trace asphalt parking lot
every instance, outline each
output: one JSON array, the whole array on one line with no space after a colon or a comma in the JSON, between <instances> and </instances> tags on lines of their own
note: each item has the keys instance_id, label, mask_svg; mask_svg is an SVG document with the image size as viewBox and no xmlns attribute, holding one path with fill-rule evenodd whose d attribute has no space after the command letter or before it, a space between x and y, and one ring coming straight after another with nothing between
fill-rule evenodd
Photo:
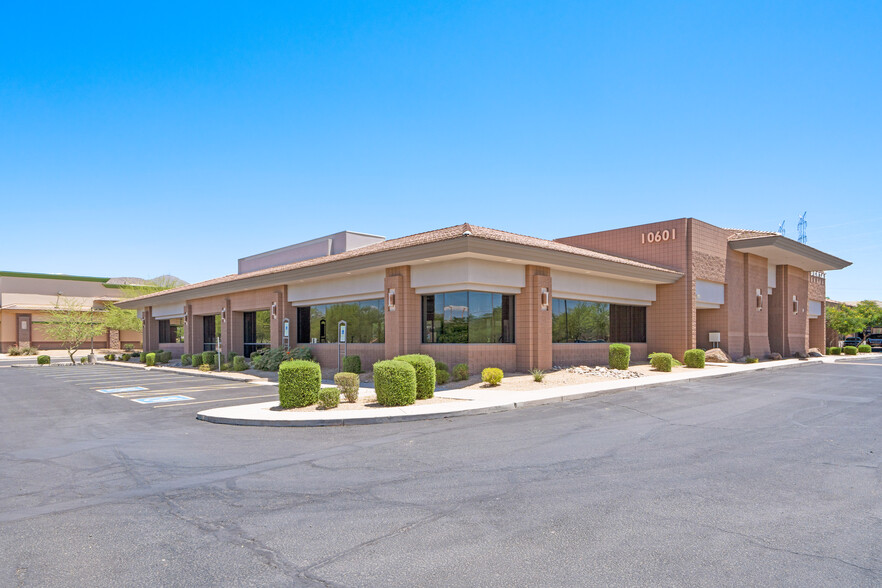
<instances>
[{"instance_id":1,"label":"asphalt parking lot","mask_svg":"<svg viewBox=\"0 0 882 588\"><path fill-rule=\"evenodd\" d=\"M355 427L267 428L222 426L194 420L200 405L143 406L126 397L96 391L130 384L94 368L0 369L0 584L7 586L201 586L206 585L389 586L879 586L882 581L882 439L882 359L847 363L819 364L608 394L577 401L454 419ZM200 378L177 375L173 380L137 381L157 394L180 393ZM231 388L186 392L197 401L244 393Z\"/></svg>"}]
</instances>

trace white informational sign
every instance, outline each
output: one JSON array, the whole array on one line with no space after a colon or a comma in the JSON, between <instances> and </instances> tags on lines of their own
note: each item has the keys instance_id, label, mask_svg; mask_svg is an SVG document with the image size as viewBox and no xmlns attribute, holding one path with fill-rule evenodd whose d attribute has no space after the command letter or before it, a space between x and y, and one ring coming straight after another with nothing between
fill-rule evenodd
<instances>
[{"instance_id":1,"label":"white informational sign","mask_svg":"<svg viewBox=\"0 0 882 588\"><path fill-rule=\"evenodd\" d=\"M287 318L283 323L283 332L284 332L283 336L285 337L289 337L289 322Z\"/></svg>"},{"instance_id":2,"label":"white informational sign","mask_svg":"<svg viewBox=\"0 0 882 588\"><path fill-rule=\"evenodd\" d=\"M346 341L346 335L347 337L346 331L347 325L344 323L340 325L340 332L339 341L345 343Z\"/></svg>"}]
</instances>

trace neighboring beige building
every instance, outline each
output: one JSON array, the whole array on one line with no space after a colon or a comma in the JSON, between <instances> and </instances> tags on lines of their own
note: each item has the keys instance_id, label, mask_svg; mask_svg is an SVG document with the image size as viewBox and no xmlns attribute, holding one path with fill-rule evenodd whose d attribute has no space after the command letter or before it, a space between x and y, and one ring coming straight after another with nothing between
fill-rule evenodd
<instances>
[{"instance_id":1,"label":"neighboring beige building","mask_svg":"<svg viewBox=\"0 0 882 588\"><path fill-rule=\"evenodd\" d=\"M405 353L424 353L451 365L465 361L473 371L490 366L511 370L606 362L610 342L630 343L634 359L645 359L649 352L670 352L680 359L688 348L718 346L736 358L776 352L788 357L812 347L824 348L825 271L845 268L849 262L774 233L719 228L690 217L551 241L465 224L390 240L375 236L344 232L239 260L239 273L124 301L120 307L138 310L144 322L145 347L191 353L214 348L219 338L224 351L248 354L265 346L308 345L321 364L336 365L339 354L337 324L347 320L347 354L361 355L363 365ZM172 346L166 334L173 328L185 331L185 344Z\"/></svg>"},{"instance_id":2,"label":"neighboring beige building","mask_svg":"<svg viewBox=\"0 0 882 588\"><path fill-rule=\"evenodd\" d=\"M109 278L0 271L0 352L7 352L13 346L33 346L42 350L63 349L61 342L55 340L46 333L45 324L49 317L48 312L56 307L63 300L75 300L82 310L101 309L106 303L118 300L120 285L144 282L135 278ZM140 348L141 332L106 330L103 336L94 340L95 348L121 349L124 344L132 344Z\"/></svg>"}]
</instances>

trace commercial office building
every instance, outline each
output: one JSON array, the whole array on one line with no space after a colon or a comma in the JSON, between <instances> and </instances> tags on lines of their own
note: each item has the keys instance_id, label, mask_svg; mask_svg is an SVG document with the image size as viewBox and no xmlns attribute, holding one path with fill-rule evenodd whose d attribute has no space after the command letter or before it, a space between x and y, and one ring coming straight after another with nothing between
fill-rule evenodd
<instances>
[{"instance_id":1,"label":"commercial office building","mask_svg":"<svg viewBox=\"0 0 882 588\"><path fill-rule=\"evenodd\" d=\"M467 362L473 370L492 365L508 370L546 369L554 365L605 363L610 342L627 342L638 359L653 351L666 351L681 357L688 348L717 345L735 357L776 352L786 356L824 345L825 271L845 268L849 262L773 233L724 229L690 218L686 218L548 241L465 224L395 239L345 232L240 260L239 273L122 302L119 306L139 309L143 320L145 348L163 348L159 335L173 320L184 324L186 352L205 350L219 336L224 350L245 353L266 346L308 344L322 364L337 365L337 322L343 318L349 324L348 353L361 355L363 364L405 353L425 353L450 364Z\"/></svg>"}]
</instances>

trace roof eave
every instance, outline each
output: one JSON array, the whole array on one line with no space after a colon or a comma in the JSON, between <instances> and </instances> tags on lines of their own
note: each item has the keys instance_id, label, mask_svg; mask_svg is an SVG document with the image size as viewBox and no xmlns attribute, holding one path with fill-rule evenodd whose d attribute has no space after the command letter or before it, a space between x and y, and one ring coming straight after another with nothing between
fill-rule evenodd
<instances>
[{"instance_id":1,"label":"roof eave","mask_svg":"<svg viewBox=\"0 0 882 588\"><path fill-rule=\"evenodd\" d=\"M806 271L827 271L843 269L853 264L852 263L794 240L785 237L781 235L766 236L737 239L729 241L729 246L734 250L745 252L751 252L763 248L773 248L785 253L796 255L806 260Z\"/></svg>"}]
</instances>

